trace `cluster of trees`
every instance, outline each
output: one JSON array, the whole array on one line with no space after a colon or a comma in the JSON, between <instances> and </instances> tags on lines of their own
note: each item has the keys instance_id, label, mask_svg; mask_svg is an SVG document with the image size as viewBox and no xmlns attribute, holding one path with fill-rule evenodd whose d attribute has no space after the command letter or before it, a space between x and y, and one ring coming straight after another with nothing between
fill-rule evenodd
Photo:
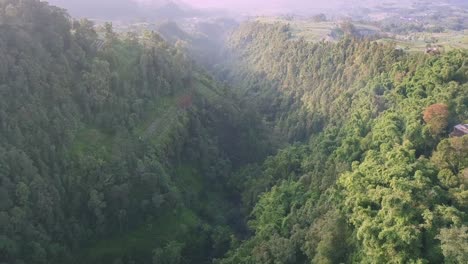
<instances>
[{"instance_id":1,"label":"cluster of trees","mask_svg":"<svg viewBox=\"0 0 468 264\"><path fill-rule=\"evenodd\" d=\"M239 86L240 93L259 105L266 119L289 140L299 142L280 151L262 164L246 167L233 177L237 178L233 184L241 193L251 236L243 241L234 243L229 253L216 263L465 263L468 259L466 240L468 222L466 178L468 162L467 137L447 138L452 126L468 121L467 51L454 51L438 56L419 54L404 54L390 45L382 45L363 40L346 38L338 43L312 43L292 39L288 26L251 23L243 26L232 35L227 53L232 60L219 74Z\"/></svg>"},{"instance_id":2,"label":"cluster of trees","mask_svg":"<svg viewBox=\"0 0 468 264\"><path fill-rule=\"evenodd\" d=\"M467 51L454 51L438 56L419 54L408 55L393 47L347 36L337 43L312 43L293 38L289 26L246 23L230 35L217 77L237 87L234 91L217 83L187 57L180 43L172 47L154 32L117 34L109 23L97 28L88 20L74 21L64 11L39 0L2 0L0 8L0 263L211 263L214 258L216 263L426 263L467 263L467 189L468 137L448 138L449 127L468 120ZM281 146L276 155L265 158Z\"/></svg>"},{"instance_id":3,"label":"cluster of trees","mask_svg":"<svg viewBox=\"0 0 468 264\"><path fill-rule=\"evenodd\" d=\"M246 162L248 157L254 156L259 159L268 152L266 139L260 138L262 122L237 105L237 99L195 67L182 51L168 44L154 32L117 34L109 23L99 28L87 20L76 21L70 18L65 11L38 0L5 0L0 2L0 263L110 263L114 260L118 263L151 263L153 258L156 263L166 255L174 255L175 263L190 259L199 264L223 253L226 247L223 238L228 237L231 231L227 224L237 213L212 215L228 196L224 186L225 179L232 169ZM169 238L154 237L150 239L149 250L137 253L125 250L88 256L86 248L93 253L93 241L131 236L137 228L156 222L165 215L177 214L181 207L192 212L197 216L194 224L179 232L199 237L191 244L180 235ZM211 195L189 188L191 184L211 187ZM183 166L192 168L186 173L196 181L183 182ZM175 102L180 98L191 98L185 107L179 107ZM166 248L160 244L171 242ZM215 94L207 99L206 93ZM165 225L153 228L165 229Z\"/></svg>"},{"instance_id":4,"label":"cluster of trees","mask_svg":"<svg viewBox=\"0 0 468 264\"><path fill-rule=\"evenodd\" d=\"M363 82L390 69L391 63L396 61L403 53L390 45L380 45L374 42L357 40L348 35L343 40L336 44L328 42L310 43L303 39L292 41L289 25L271 25L253 22L244 24L230 36L227 44L229 48L225 53L227 63L219 70L218 77L228 81L234 86L240 87L246 98L254 102L279 133L286 136L291 142L308 139L311 133L321 131L326 123L332 123L339 124L349 116L349 109L354 100L355 94L360 91ZM371 100L377 101L387 87L376 87L375 97Z\"/></svg>"}]
</instances>

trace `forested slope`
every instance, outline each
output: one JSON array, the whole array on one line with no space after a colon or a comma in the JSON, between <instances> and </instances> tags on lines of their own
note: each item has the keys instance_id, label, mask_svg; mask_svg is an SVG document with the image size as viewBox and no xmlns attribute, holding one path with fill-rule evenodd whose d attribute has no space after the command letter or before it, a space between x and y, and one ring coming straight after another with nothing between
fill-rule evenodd
<instances>
[{"instance_id":1,"label":"forested slope","mask_svg":"<svg viewBox=\"0 0 468 264\"><path fill-rule=\"evenodd\" d=\"M322 130L327 123L341 124L348 114L356 93L362 92L363 83L376 76L390 70L392 63L397 61L403 53L390 45L381 45L368 41L361 41L350 36L335 44L331 42L310 43L302 39L294 39L288 25L278 24L266 24L258 22L251 22L242 24L239 29L233 32L227 41L226 57L224 67L220 67L219 74L221 79L230 80L231 84L241 89L245 94L247 98L253 98L263 112L282 134L287 135L289 140L307 140L310 134Z\"/></svg>"},{"instance_id":2,"label":"forested slope","mask_svg":"<svg viewBox=\"0 0 468 264\"><path fill-rule=\"evenodd\" d=\"M467 241L467 194L468 136L447 138L454 124L468 122L468 59L466 51L455 51L438 56L422 54L405 54L390 45L383 45L349 36L337 43L310 43L303 40L293 40L288 26L277 24L245 23L227 39L226 62L217 75L228 80L250 101L260 106L260 110L273 128L292 142L299 142L269 158L263 164L246 167L237 174L237 188L242 194L245 210L251 213L248 222L253 234L250 238L233 247L228 255L217 263L464 263L468 260Z\"/></svg>"},{"instance_id":3,"label":"forested slope","mask_svg":"<svg viewBox=\"0 0 468 264\"><path fill-rule=\"evenodd\" d=\"M203 263L224 253L232 228L236 226L237 213L225 188L226 177L233 169L254 158L260 160L267 152L266 138L260 136L262 124L225 88L220 86L201 71L180 51L167 44L156 33L148 32L141 36L115 34L110 23L97 32L90 21L74 21L64 11L36 0L9 0L0 2L0 255L1 263L135 263L146 263L171 259L192 263Z\"/></svg>"},{"instance_id":4,"label":"forested slope","mask_svg":"<svg viewBox=\"0 0 468 264\"><path fill-rule=\"evenodd\" d=\"M275 24L245 23L232 33L226 44L223 60L212 67L217 78L229 85L221 85L195 64L177 44L174 48L154 32L117 34L109 23L97 28L88 20L74 21L65 11L36 0L3 0L0 6L0 263L223 263L466 263L468 259L468 181L468 137L448 137L454 124L468 123L468 57L465 49L439 55L407 54L393 46L347 36L337 43L324 42L314 43L292 38L289 26Z\"/></svg>"}]
</instances>

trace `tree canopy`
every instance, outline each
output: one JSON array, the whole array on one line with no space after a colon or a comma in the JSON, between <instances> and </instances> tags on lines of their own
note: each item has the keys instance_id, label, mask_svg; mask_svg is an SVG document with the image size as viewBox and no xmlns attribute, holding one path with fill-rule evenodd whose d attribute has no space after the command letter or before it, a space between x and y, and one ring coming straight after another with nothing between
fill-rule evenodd
<instances>
[{"instance_id":1,"label":"tree canopy","mask_svg":"<svg viewBox=\"0 0 468 264\"><path fill-rule=\"evenodd\" d=\"M73 20L65 11L38 0L2 0L0 8L0 263L169 263L236 263L280 264L307 263L463 263L467 262L468 210L468 136L448 137L452 126L468 122L468 55L466 50L455 50L438 54L406 53L394 46L347 34L339 42L313 42L295 38L287 25L246 22L228 36L222 56L215 56L209 60L220 60L208 72L197 65L186 52L186 43L169 44L154 32L118 33L110 22L98 26L87 20ZM343 29L354 31L352 26L343 24Z\"/></svg>"}]
</instances>

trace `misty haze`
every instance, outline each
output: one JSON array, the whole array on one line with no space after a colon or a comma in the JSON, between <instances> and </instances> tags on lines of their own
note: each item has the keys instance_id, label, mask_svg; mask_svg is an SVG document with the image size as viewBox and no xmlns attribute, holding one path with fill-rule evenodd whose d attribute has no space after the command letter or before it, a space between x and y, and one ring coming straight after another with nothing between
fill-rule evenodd
<instances>
[{"instance_id":1,"label":"misty haze","mask_svg":"<svg viewBox=\"0 0 468 264\"><path fill-rule=\"evenodd\" d=\"M350 264L359 263L468 264L468 2L464 0L358 0L223 0L0 0L0 264Z\"/></svg>"}]
</instances>

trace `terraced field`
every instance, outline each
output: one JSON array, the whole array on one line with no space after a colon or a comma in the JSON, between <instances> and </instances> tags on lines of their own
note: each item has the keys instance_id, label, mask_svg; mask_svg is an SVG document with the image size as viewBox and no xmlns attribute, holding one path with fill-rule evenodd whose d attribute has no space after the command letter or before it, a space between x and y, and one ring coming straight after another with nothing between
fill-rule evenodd
<instances>
[{"instance_id":1,"label":"terraced field","mask_svg":"<svg viewBox=\"0 0 468 264\"><path fill-rule=\"evenodd\" d=\"M399 47L406 50L411 51L425 51L427 44L436 45L440 46L446 51L457 49L468 49L468 30L464 30L463 33L454 31L450 31L441 33L413 33L409 35L397 35L392 38L383 38L378 41L383 42L393 42Z\"/></svg>"},{"instance_id":2,"label":"terraced field","mask_svg":"<svg viewBox=\"0 0 468 264\"><path fill-rule=\"evenodd\" d=\"M358 23L352 22L358 31L363 32L371 32L380 34L384 36L376 40L379 42L388 42L395 43L397 47L412 52L421 51L425 51L426 47L428 44L441 46L444 51L455 49L464 49L468 48L468 29L462 32L452 31L448 31L441 33L432 33L428 32L414 33L406 35L399 35L387 34L381 31L378 27L361 22ZM290 25L294 38L302 38L308 41L315 42L323 40L328 41L335 41L330 35L334 29L339 26L339 22L315 22L311 20L290 20L278 17L259 17L255 20L262 23L267 23L272 24L277 23Z\"/></svg>"}]
</instances>

